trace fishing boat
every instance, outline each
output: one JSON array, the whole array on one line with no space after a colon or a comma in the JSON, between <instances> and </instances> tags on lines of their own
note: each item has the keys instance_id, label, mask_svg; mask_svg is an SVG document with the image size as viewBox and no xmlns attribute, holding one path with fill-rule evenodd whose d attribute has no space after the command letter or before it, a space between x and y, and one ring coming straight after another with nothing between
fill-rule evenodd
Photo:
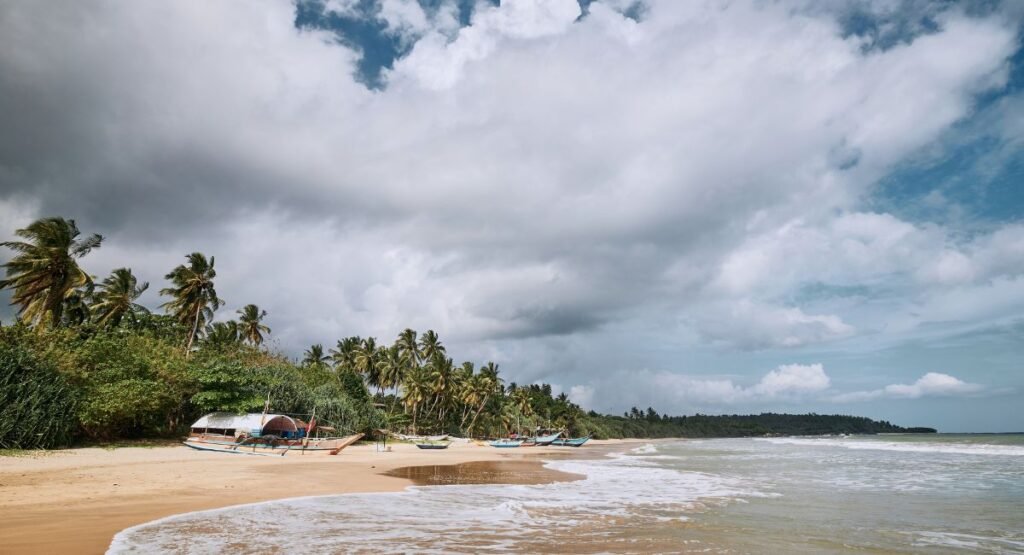
<instances>
[{"instance_id":1,"label":"fishing boat","mask_svg":"<svg viewBox=\"0 0 1024 555\"><path fill-rule=\"evenodd\" d=\"M489 442L489 445L496 448L518 448L523 444L523 440L514 439L500 439L493 441Z\"/></svg>"},{"instance_id":2,"label":"fishing boat","mask_svg":"<svg viewBox=\"0 0 1024 555\"><path fill-rule=\"evenodd\" d=\"M580 438L564 439L556 439L549 445L556 446L579 447L586 443L590 438L589 436Z\"/></svg>"},{"instance_id":3,"label":"fishing boat","mask_svg":"<svg viewBox=\"0 0 1024 555\"><path fill-rule=\"evenodd\" d=\"M442 442L444 441L434 442L429 441L425 442L418 442L415 444L417 448L422 449L428 450L432 450L447 449L451 442Z\"/></svg>"},{"instance_id":4,"label":"fishing boat","mask_svg":"<svg viewBox=\"0 0 1024 555\"><path fill-rule=\"evenodd\" d=\"M194 450L252 455L283 456L290 452L309 452L336 455L342 450L362 438L364 434L357 434L341 437L309 437L312 430L333 431L330 427L315 427L315 418L307 424L286 415L253 413L242 415L223 412L206 414L192 425L190 435L183 443Z\"/></svg>"},{"instance_id":5,"label":"fishing boat","mask_svg":"<svg viewBox=\"0 0 1024 555\"><path fill-rule=\"evenodd\" d=\"M387 432L389 436L400 441L419 442L435 442L444 441L449 439L449 435L446 434L429 436L427 435L409 435L392 432Z\"/></svg>"},{"instance_id":6,"label":"fishing boat","mask_svg":"<svg viewBox=\"0 0 1024 555\"><path fill-rule=\"evenodd\" d=\"M536 446L546 446L550 445L560 437L561 432L557 432L557 433L545 436L539 436L532 438L531 443Z\"/></svg>"}]
</instances>

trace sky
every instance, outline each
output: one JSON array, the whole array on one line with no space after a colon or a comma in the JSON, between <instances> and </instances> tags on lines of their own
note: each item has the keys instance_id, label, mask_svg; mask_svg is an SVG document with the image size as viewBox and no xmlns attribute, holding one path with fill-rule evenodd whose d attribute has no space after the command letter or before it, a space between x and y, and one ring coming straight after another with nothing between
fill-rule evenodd
<instances>
[{"instance_id":1,"label":"sky","mask_svg":"<svg viewBox=\"0 0 1024 555\"><path fill-rule=\"evenodd\" d=\"M297 358L307 346L357 334L391 341L403 328L436 329L455 361L497 362L506 381L551 384L585 408L612 413L649 406L670 414L800 412L855 414L948 431L1024 431L1024 53L1021 49L1022 4L1011 2L564 0L337 0L196 2L71 0L0 4L0 239L42 216L63 216L106 240L80 264L98 279L124 265L152 286L141 301L157 311L165 274L193 250L215 256L221 321L249 302L268 310L272 348ZM4 292L0 320L10 322L14 313Z\"/></svg>"}]
</instances>

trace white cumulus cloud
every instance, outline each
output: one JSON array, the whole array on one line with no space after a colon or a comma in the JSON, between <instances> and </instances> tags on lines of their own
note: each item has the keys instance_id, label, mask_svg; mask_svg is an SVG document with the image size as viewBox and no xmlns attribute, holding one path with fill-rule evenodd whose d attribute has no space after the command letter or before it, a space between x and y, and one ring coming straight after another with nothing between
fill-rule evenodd
<instances>
[{"instance_id":1,"label":"white cumulus cloud","mask_svg":"<svg viewBox=\"0 0 1024 555\"><path fill-rule=\"evenodd\" d=\"M822 364L803 365L797 364L783 365L765 375L758 384L753 387L751 391L757 395L774 396L789 394L799 394L814 393L829 389L831 382L830 378L825 372Z\"/></svg>"},{"instance_id":2,"label":"white cumulus cloud","mask_svg":"<svg viewBox=\"0 0 1024 555\"><path fill-rule=\"evenodd\" d=\"M1018 43L1017 24L997 15L974 16L954 7L934 14L934 29L882 50L844 33L836 14L804 2L689 2L650 0L639 22L597 2L583 18L576 0L517 0L478 6L469 26L454 30L452 4L444 1L436 11L405 0L382 1L379 17L414 46L371 92L354 76L361 53L329 33L295 28L295 4L287 2L92 2L0 2L0 231L4 238L35 216L63 215L109 239L82 262L97 277L123 265L154 285L143 301L156 308L162 276L195 249L217 258L218 291L228 302L221 319L250 301L268 310L276 344L290 354L355 333L389 340L405 327L437 329L455 356L499 362L510 380L575 383L596 408L614 405L642 387L639 380L602 386L640 345L669 345L639 367L672 368L690 352L825 348L867 336L901 337L945 325L969 329L1012 321L1024 308L1024 232L1019 224L997 224L967 236L950 225L916 223L870 209L865 201L881 177L972 115L977 92L1000 90ZM778 369L720 378L700 375L649 374L665 390L689 391L682 398L734 403L819 394L795 387L801 375L812 388L829 383L823 371ZM349 15L358 10L352 0L329 0L327 10Z\"/></svg>"},{"instance_id":3,"label":"white cumulus cloud","mask_svg":"<svg viewBox=\"0 0 1024 555\"><path fill-rule=\"evenodd\" d=\"M966 382L951 375L934 372L929 372L911 384L891 384L880 389L847 393L835 396L833 400L840 402L850 402L865 401L883 398L898 399L916 399L924 397L953 396L961 396L977 394L985 390L982 385Z\"/></svg>"}]
</instances>

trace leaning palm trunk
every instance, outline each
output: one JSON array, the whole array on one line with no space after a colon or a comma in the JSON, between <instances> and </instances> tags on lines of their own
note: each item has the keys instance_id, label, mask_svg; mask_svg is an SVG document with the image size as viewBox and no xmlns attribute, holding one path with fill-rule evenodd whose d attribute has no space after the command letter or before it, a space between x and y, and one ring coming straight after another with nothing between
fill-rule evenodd
<instances>
[{"instance_id":1,"label":"leaning palm trunk","mask_svg":"<svg viewBox=\"0 0 1024 555\"><path fill-rule=\"evenodd\" d=\"M203 307L199 306L196 311L193 327L190 334L189 339L187 343L186 350L186 357L190 356L192 344L198 332L199 320L200 314Z\"/></svg>"},{"instance_id":2,"label":"leaning palm trunk","mask_svg":"<svg viewBox=\"0 0 1024 555\"><path fill-rule=\"evenodd\" d=\"M475 413L467 431L471 438L472 436L472 432L475 426L475 424L479 416L485 407L489 399L489 396L485 396L480 406Z\"/></svg>"}]
</instances>

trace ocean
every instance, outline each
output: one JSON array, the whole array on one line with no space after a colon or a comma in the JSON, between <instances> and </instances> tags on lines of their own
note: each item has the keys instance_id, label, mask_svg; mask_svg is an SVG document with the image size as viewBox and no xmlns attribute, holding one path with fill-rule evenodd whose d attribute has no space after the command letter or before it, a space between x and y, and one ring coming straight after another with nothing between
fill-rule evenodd
<instances>
[{"instance_id":1,"label":"ocean","mask_svg":"<svg viewBox=\"0 0 1024 555\"><path fill-rule=\"evenodd\" d=\"M547 462L549 468L584 476L580 480L540 485L455 485L412 487L401 493L337 495L276 501L180 515L128 529L116 535L108 553L479 553L484 552L665 553L1024 553L1024 435L939 434L798 438L717 439L656 442L590 459L564 459Z\"/></svg>"}]
</instances>

